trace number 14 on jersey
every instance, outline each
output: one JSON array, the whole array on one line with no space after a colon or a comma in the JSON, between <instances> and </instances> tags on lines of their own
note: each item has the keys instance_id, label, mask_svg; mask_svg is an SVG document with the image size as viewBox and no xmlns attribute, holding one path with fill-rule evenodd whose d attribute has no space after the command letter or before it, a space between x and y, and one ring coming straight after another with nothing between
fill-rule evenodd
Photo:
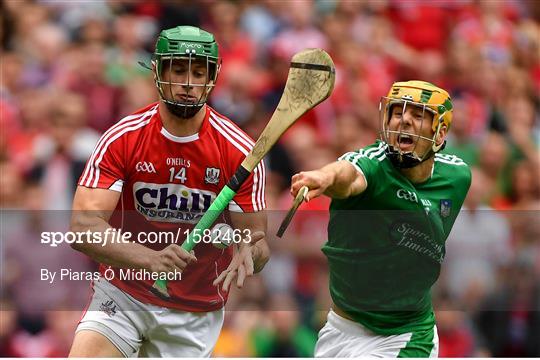
<instances>
[{"instance_id":1,"label":"number 14 on jersey","mask_svg":"<svg viewBox=\"0 0 540 360\"><path fill-rule=\"evenodd\" d=\"M187 179L186 176L186 167L181 167L177 172L175 167L171 167L169 170L170 173L169 182L173 183L176 180L180 181L183 185Z\"/></svg>"}]
</instances>

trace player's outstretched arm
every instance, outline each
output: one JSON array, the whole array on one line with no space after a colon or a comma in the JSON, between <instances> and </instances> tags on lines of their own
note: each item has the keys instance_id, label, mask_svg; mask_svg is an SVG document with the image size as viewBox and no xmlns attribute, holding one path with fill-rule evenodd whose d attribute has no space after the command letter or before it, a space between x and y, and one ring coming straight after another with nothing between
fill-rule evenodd
<instances>
[{"instance_id":1,"label":"player's outstretched arm","mask_svg":"<svg viewBox=\"0 0 540 360\"><path fill-rule=\"evenodd\" d=\"M302 186L306 185L309 189L305 200L308 201L323 194L332 198L342 199L357 195L361 193L366 189L367 185L366 181L362 173L357 170L351 163L342 160L329 164L318 170L297 173L292 177L291 186L291 194L295 197Z\"/></svg>"},{"instance_id":2,"label":"player's outstretched arm","mask_svg":"<svg viewBox=\"0 0 540 360\"><path fill-rule=\"evenodd\" d=\"M189 253L175 244L170 245L161 251L155 251L137 243L132 242L126 243L121 243L106 241L96 242L84 235L82 243L72 243L73 248L86 254L96 261L105 264L123 268L146 269L153 272L170 272L176 270L182 271L189 263L196 260L195 256ZM111 228L108 222L119 200L121 193L111 190L78 186L73 203L73 210L71 222L71 231L83 233L91 232L90 236L96 237L96 233L101 233L102 240L106 231Z\"/></svg>"}]
</instances>

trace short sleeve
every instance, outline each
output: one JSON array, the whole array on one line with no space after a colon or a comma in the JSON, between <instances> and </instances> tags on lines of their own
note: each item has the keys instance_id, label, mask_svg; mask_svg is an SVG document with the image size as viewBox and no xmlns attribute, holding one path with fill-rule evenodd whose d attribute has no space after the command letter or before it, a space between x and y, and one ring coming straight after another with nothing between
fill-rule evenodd
<instances>
[{"instance_id":1,"label":"short sleeve","mask_svg":"<svg viewBox=\"0 0 540 360\"><path fill-rule=\"evenodd\" d=\"M266 208L265 195L265 168L264 161L261 161L243 184L229 205L229 210L236 212L256 212Z\"/></svg>"},{"instance_id":2,"label":"short sleeve","mask_svg":"<svg viewBox=\"0 0 540 360\"><path fill-rule=\"evenodd\" d=\"M216 139L222 159L223 168L227 177L226 181L233 176L245 158L254 147L255 141L252 139L232 121L210 109L209 121L216 134ZM260 161L240 187L234 197L229 204L228 210L234 212L256 212L265 209L265 168L264 161Z\"/></svg>"},{"instance_id":3,"label":"short sleeve","mask_svg":"<svg viewBox=\"0 0 540 360\"><path fill-rule=\"evenodd\" d=\"M377 170L378 164L381 161L385 158L385 144L381 142L375 145L371 145L365 148L359 150L346 153L339 158L338 161L346 161L352 164L364 177L368 186L375 175Z\"/></svg>"},{"instance_id":4,"label":"short sleeve","mask_svg":"<svg viewBox=\"0 0 540 360\"><path fill-rule=\"evenodd\" d=\"M115 139L109 136L106 132L98 142L91 156L87 162L83 172L78 182L78 185L93 188L110 189L121 193L125 178L123 148L123 137Z\"/></svg>"}]
</instances>

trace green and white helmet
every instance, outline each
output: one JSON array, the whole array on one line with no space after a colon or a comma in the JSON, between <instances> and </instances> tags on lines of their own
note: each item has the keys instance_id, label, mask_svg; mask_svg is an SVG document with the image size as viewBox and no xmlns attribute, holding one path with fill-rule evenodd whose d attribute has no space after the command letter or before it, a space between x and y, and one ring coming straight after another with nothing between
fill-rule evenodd
<instances>
[{"instance_id":1,"label":"green and white helmet","mask_svg":"<svg viewBox=\"0 0 540 360\"><path fill-rule=\"evenodd\" d=\"M164 30L159 34L155 48L152 61L155 69L155 81L161 98L164 102L171 113L182 118L189 118L195 115L207 101L209 95L215 85L221 66L221 60L219 57L218 46L213 34L196 27L190 26L178 26L173 28ZM169 63L168 68L171 72L173 60L184 59L188 61L188 75L186 83L177 83L163 80L163 71L168 61ZM184 102L176 100L171 90L173 85L182 86L187 88L204 87L204 90L195 102ZM206 80L204 84L195 84L190 81L192 62L202 60L206 65ZM169 85L170 92L166 98L164 93L163 84Z\"/></svg>"}]
</instances>

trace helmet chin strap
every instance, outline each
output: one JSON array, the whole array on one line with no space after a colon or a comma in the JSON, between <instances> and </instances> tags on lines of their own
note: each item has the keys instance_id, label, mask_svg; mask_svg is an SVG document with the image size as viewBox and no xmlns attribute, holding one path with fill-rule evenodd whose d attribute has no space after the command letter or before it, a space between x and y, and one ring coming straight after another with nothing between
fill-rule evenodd
<instances>
[{"instance_id":1,"label":"helmet chin strap","mask_svg":"<svg viewBox=\"0 0 540 360\"><path fill-rule=\"evenodd\" d=\"M160 98L165 104L169 112L175 116L182 119L188 119L194 117L206 103L208 97L215 83L220 67L220 63L214 63L215 67L214 72L216 72L212 79L210 79L210 63L207 57L206 60L206 66L207 78L205 83L203 92L195 104L183 103L175 101L172 92L172 85L185 86L204 86L202 85L193 85L190 81L190 74L193 55L190 53L188 59L188 78L186 84L163 81L157 72L158 66L158 61L166 61L164 60L153 60L152 65L152 69L154 73L154 81L158 90ZM161 84L166 84L170 87L168 95L174 100L171 100L166 98ZM170 57L169 62L169 73L172 66L173 57Z\"/></svg>"},{"instance_id":2,"label":"helmet chin strap","mask_svg":"<svg viewBox=\"0 0 540 360\"><path fill-rule=\"evenodd\" d=\"M387 156L396 168L403 169L412 168L433 157L434 154L445 148L446 140L437 145L437 141L444 123L444 117L448 111L443 112L442 114L438 114L431 110L434 117L438 116L438 122L432 138L429 138L411 133L403 132L401 123L398 130L393 130L385 129L390 120L393 106L398 105L403 101L403 107L402 111L404 112L409 100L392 100L388 98L384 98L379 105L380 114L385 114L380 117L382 126L381 137L387 144L385 152ZM404 152L399 148L399 144L396 146L392 145L389 140L391 133L395 134L397 142L400 135L404 134L417 138L414 148L409 152ZM420 139L433 143L427 150L425 154L421 157L414 152ZM412 102L411 104L419 107L423 107L424 112L426 109L426 105Z\"/></svg>"},{"instance_id":3,"label":"helmet chin strap","mask_svg":"<svg viewBox=\"0 0 540 360\"><path fill-rule=\"evenodd\" d=\"M174 103L164 100L164 102L168 110L174 115L180 118L185 119L191 118L197 114L204 104L192 105L185 105Z\"/></svg>"},{"instance_id":4,"label":"helmet chin strap","mask_svg":"<svg viewBox=\"0 0 540 360\"><path fill-rule=\"evenodd\" d=\"M392 149L386 153L387 156L395 167L401 169L411 168L416 166L430 158L432 154L430 154L422 159L410 152L408 153L401 153L393 149L393 146L389 145L389 149ZM429 152L433 151L430 148Z\"/></svg>"}]
</instances>

